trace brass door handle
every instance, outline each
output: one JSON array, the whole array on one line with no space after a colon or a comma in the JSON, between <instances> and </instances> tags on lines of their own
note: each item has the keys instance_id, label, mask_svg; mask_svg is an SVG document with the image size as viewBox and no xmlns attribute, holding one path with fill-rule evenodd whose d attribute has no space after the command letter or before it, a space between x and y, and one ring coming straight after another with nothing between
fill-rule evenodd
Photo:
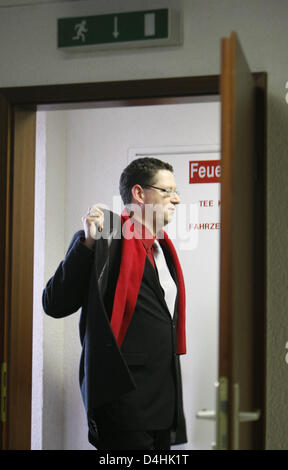
<instances>
[{"instance_id":1,"label":"brass door handle","mask_svg":"<svg viewBox=\"0 0 288 470\"><path fill-rule=\"evenodd\" d=\"M215 384L217 396L217 411L214 410L202 409L196 413L196 418L204 420L215 421L216 423L217 434L216 445L212 445L212 447L220 450L228 449L228 379L225 377L221 377L217 383ZM261 410L249 411L240 411L239 407L240 399L240 395L239 384L235 383L233 387L233 418L232 422L233 430L233 437L232 446L233 450L239 450L239 427L240 423L258 421L261 416Z\"/></svg>"}]
</instances>

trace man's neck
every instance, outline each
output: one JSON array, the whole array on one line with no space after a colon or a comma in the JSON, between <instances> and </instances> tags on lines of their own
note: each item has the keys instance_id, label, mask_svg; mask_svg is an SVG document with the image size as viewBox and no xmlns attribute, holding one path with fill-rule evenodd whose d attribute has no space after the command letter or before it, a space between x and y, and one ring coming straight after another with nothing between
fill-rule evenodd
<instances>
[{"instance_id":1,"label":"man's neck","mask_svg":"<svg viewBox=\"0 0 288 470\"><path fill-rule=\"evenodd\" d=\"M132 220L134 223L135 228L140 235L141 233L141 238L145 238L149 239L151 238L155 238L156 236L155 229L154 231L150 224L147 223L147 221L145 221L145 218L140 218L135 215L134 215L132 219Z\"/></svg>"},{"instance_id":2,"label":"man's neck","mask_svg":"<svg viewBox=\"0 0 288 470\"><path fill-rule=\"evenodd\" d=\"M145 214L145 210L144 208L143 212L137 204L137 210L134 211L129 208L129 212L127 209L128 214L130 211L130 214L131 222L134 223L138 224L146 228L149 233L155 238L160 231L162 230L164 224L160 224L155 221L156 217L154 218L155 214L153 214L149 211L148 210L148 214L149 215Z\"/></svg>"}]
</instances>

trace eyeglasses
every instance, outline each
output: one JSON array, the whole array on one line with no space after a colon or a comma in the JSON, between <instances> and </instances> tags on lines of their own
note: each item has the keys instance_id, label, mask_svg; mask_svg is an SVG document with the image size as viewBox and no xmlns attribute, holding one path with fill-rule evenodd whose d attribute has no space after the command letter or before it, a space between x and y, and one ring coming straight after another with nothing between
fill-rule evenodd
<instances>
[{"instance_id":1,"label":"eyeglasses","mask_svg":"<svg viewBox=\"0 0 288 470\"><path fill-rule=\"evenodd\" d=\"M165 195L171 197L173 195L177 195L178 197L180 196L180 192L177 190L171 189L167 189L158 187L151 185L145 184L141 186L148 188L151 188L162 191Z\"/></svg>"}]
</instances>

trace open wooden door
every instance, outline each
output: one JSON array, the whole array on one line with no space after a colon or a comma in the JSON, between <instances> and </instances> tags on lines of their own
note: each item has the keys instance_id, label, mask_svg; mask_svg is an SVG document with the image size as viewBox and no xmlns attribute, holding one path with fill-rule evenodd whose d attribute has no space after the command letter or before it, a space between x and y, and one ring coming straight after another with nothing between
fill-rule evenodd
<instances>
[{"instance_id":1,"label":"open wooden door","mask_svg":"<svg viewBox=\"0 0 288 470\"><path fill-rule=\"evenodd\" d=\"M222 40L222 66L220 88L221 92L222 114L221 144L222 150L221 217L220 305L219 372L218 449L255 449L263 447L264 412L263 408L264 380L264 358L260 351L264 343L263 308L260 312L263 301L258 301L259 287L256 273L263 271L263 267L258 243L259 239L258 231L265 228L257 226L258 214L258 193L256 111L256 86L235 33L229 37Z\"/></svg>"}]
</instances>

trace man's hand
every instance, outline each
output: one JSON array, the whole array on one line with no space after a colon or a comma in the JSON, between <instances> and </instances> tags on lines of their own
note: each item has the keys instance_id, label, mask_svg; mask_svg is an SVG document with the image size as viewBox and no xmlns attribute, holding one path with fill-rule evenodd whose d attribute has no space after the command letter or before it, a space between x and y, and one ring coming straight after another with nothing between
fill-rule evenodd
<instances>
[{"instance_id":1,"label":"man's hand","mask_svg":"<svg viewBox=\"0 0 288 470\"><path fill-rule=\"evenodd\" d=\"M101 232L103 228L104 220L104 214L98 205L94 205L88 209L87 215L82 217L82 221L85 233L85 239L84 244L91 249L94 245L96 237L97 229Z\"/></svg>"}]
</instances>

